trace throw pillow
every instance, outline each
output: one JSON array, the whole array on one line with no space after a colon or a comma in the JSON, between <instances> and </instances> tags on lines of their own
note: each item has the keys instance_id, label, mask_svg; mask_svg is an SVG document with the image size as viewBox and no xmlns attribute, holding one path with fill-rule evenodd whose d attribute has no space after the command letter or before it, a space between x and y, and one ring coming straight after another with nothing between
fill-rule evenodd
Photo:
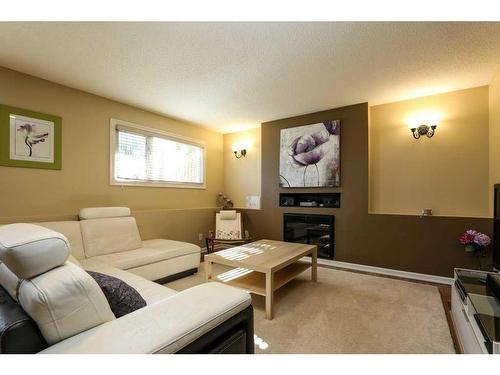
<instances>
[{"instance_id":1,"label":"throw pillow","mask_svg":"<svg viewBox=\"0 0 500 375\"><path fill-rule=\"evenodd\" d=\"M87 271L90 276L92 276L102 290L107 300L114 315L118 318L146 306L146 302L138 292L134 288L117 278L101 273L91 271Z\"/></svg>"}]
</instances>

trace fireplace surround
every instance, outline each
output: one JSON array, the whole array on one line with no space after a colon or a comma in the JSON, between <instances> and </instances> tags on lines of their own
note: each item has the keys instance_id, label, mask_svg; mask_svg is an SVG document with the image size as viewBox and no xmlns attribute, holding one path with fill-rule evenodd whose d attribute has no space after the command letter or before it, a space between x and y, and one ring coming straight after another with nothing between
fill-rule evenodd
<instances>
[{"instance_id":1,"label":"fireplace surround","mask_svg":"<svg viewBox=\"0 0 500 375\"><path fill-rule=\"evenodd\" d=\"M311 244L318 246L318 258L330 259L334 259L334 227L335 217L331 215L285 213L283 217L283 237L284 241Z\"/></svg>"}]
</instances>

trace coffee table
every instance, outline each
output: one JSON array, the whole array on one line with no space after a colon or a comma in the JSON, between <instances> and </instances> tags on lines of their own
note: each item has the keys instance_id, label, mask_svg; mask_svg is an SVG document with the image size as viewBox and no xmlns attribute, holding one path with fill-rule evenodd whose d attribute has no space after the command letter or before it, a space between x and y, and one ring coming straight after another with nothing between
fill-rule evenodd
<instances>
[{"instance_id":1,"label":"coffee table","mask_svg":"<svg viewBox=\"0 0 500 375\"><path fill-rule=\"evenodd\" d=\"M273 319L273 296L275 291L292 280L311 266L311 280L317 282L317 246L298 243L292 243L270 240L261 240L233 248L219 251L205 256L205 265L206 279L222 282L247 290L252 293L265 296L266 319ZM216 277L212 277L212 264L219 264L235 268ZM311 263L298 261L303 257L311 254L312 259Z\"/></svg>"}]
</instances>

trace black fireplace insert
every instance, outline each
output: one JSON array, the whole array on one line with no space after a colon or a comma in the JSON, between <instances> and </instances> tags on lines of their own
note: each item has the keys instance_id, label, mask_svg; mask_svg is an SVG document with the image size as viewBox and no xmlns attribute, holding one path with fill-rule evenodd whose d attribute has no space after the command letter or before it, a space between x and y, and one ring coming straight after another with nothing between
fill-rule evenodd
<instances>
[{"instance_id":1,"label":"black fireplace insert","mask_svg":"<svg viewBox=\"0 0 500 375\"><path fill-rule=\"evenodd\" d=\"M334 259L334 221L335 217L331 215L305 214L294 214L284 213L284 229L283 233L284 241L289 242L293 242L318 245L318 258Z\"/></svg>"}]
</instances>

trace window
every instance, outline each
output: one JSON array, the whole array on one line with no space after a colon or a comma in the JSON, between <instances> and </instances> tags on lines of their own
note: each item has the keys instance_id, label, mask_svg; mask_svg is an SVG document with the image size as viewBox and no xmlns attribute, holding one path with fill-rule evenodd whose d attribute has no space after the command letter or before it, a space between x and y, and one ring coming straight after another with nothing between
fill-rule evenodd
<instances>
[{"instance_id":1,"label":"window","mask_svg":"<svg viewBox=\"0 0 500 375\"><path fill-rule=\"evenodd\" d=\"M205 188L205 146L203 142L167 133L156 129L152 129L111 118L110 132L111 158L110 169L111 185L128 185Z\"/></svg>"}]
</instances>

